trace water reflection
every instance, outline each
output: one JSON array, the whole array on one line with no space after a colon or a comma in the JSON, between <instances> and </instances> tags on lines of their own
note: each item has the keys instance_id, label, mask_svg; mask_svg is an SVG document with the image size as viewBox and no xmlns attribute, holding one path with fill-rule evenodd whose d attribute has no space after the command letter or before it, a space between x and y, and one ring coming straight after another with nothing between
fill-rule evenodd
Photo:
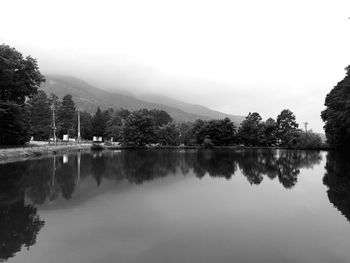
<instances>
[{"instance_id":1,"label":"water reflection","mask_svg":"<svg viewBox=\"0 0 350 263\"><path fill-rule=\"evenodd\" d=\"M323 179L324 184L328 187L327 194L330 202L350 221L350 156L334 152L329 152L327 156L326 168L326 173Z\"/></svg>"},{"instance_id":2,"label":"water reflection","mask_svg":"<svg viewBox=\"0 0 350 263\"><path fill-rule=\"evenodd\" d=\"M44 221L39 218L35 205L40 205L60 198L70 200L81 182L87 178L94 178L97 188L105 180L135 184L139 184L167 176L174 176L180 174L184 176L193 173L199 179L207 176L229 180L239 171L251 185L260 185L266 177L271 180L278 180L285 189L292 189L296 184L301 168L311 168L322 160L320 152L312 151L264 150L229 151L225 150L179 151L129 150L127 151L87 153L80 153L24 162L0 165L0 216L0 259L6 260L20 250L23 245L28 248L35 243L37 234L44 225ZM349 197L350 185L349 181L345 176L350 170L350 166L330 153L327 163L327 173L325 181L329 188L328 195L330 200L344 215L349 216Z\"/></svg>"},{"instance_id":3,"label":"water reflection","mask_svg":"<svg viewBox=\"0 0 350 263\"><path fill-rule=\"evenodd\" d=\"M0 262L14 256L24 245L27 249L36 243L37 234L44 225L44 221L37 215L37 209L32 205L25 203L25 192L26 184L24 176L22 176L24 165L8 164L5 170L3 166L0 166L0 216Z\"/></svg>"},{"instance_id":4,"label":"water reflection","mask_svg":"<svg viewBox=\"0 0 350 263\"><path fill-rule=\"evenodd\" d=\"M186 176L191 169L198 179L207 175L211 177L221 177L229 180L239 169L249 183L257 185L261 183L265 177L273 180L277 178L284 188L289 189L295 186L301 168L311 168L320 162L322 157L319 152L311 151L265 150L256 150L235 152L226 150L220 151L205 150L201 151L173 151L132 150L117 152L80 153L68 156L58 156L37 161L29 161L13 164L0 165L4 179L11 177L14 182L14 186L18 188L14 193L6 193L6 196L17 193L19 188L35 204L42 204L46 201L51 201L60 196L67 200L71 199L79 181L92 175L98 187L104 179L114 180L118 182L124 180L133 184L139 184L159 178L180 173Z\"/></svg>"}]
</instances>

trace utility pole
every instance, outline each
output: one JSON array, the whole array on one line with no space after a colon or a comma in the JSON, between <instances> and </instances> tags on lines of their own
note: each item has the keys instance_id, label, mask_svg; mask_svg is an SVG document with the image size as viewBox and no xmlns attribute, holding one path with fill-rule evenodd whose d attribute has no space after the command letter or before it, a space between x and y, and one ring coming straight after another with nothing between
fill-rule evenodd
<instances>
[{"instance_id":1,"label":"utility pole","mask_svg":"<svg viewBox=\"0 0 350 263\"><path fill-rule=\"evenodd\" d=\"M53 137L55 145L57 141L56 137L56 133L55 118L55 109L54 100L51 107L52 107L52 123L51 127L53 132Z\"/></svg>"},{"instance_id":2,"label":"utility pole","mask_svg":"<svg viewBox=\"0 0 350 263\"><path fill-rule=\"evenodd\" d=\"M80 125L80 112L78 109L78 129L77 140L79 144L81 140Z\"/></svg>"},{"instance_id":3,"label":"utility pole","mask_svg":"<svg viewBox=\"0 0 350 263\"><path fill-rule=\"evenodd\" d=\"M304 122L305 127L306 139L306 144L307 146L308 136L307 131L308 133L307 128L308 122Z\"/></svg>"}]
</instances>

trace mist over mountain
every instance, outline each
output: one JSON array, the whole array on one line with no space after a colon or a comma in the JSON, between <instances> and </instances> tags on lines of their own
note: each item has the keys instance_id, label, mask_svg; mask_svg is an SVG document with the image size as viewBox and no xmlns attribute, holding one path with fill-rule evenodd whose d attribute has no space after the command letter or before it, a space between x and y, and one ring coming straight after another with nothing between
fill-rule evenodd
<instances>
[{"instance_id":1,"label":"mist over mountain","mask_svg":"<svg viewBox=\"0 0 350 263\"><path fill-rule=\"evenodd\" d=\"M41 85L41 87L47 94L54 93L60 98L67 94L71 94L77 106L77 109L85 110L93 114L99 105L101 109L114 108L125 108L131 110L137 110L142 108L153 109L159 109L168 112L175 121L194 121L197 119L207 120L214 119L222 119L226 117L230 118L238 126L246 117L227 114L221 112L215 111L200 105L193 105L161 95L155 94L146 94L136 97L127 92L117 91L119 92L114 92L103 90L91 85L83 80L75 77L64 75L46 75L46 82Z\"/></svg>"},{"instance_id":2,"label":"mist over mountain","mask_svg":"<svg viewBox=\"0 0 350 263\"><path fill-rule=\"evenodd\" d=\"M210 109L201 105L198 105L186 103L166 96L157 94L144 94L139 96L138 97L138 98L148 102L165 104L169 106L181 109L189 113L199 115L204 115L210 118L215 119L222 119L226 117L228 117L235 122L240 123L246 118L243 116L236 115L232 115L213 110Z\"/></svg>"}]
</instances>

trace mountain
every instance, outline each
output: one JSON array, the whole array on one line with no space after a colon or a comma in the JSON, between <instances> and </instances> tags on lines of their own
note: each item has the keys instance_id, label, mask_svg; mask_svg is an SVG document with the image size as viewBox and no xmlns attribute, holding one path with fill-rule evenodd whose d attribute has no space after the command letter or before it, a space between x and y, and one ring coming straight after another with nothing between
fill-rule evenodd
<instances>
[{"instance_id":1,"label":"mountain","mask_svg":"<svg viewBox=\"0 0 350 263\"><path fill-rule=\"evenodd\" d=\"M212 119L222 119L226 117L230 118L232 120L236 123L241 123L245 118L244 116L234 115L232 115L213 110L210 109L201 105L191 104L180 101L163 95L155 94L143 94L138 97L138 98L148 102L155 103L159 103L167 105L176 108L180 109L184 111L192 114L206 116Z\"/></svg>"},{"instance_id":2,"label":"mountain","mask_svg":"<svg viewBox=\"0 0 350 263\"><path fill-rule=\"evenodd\" d=\"M54 93L60 98L67 94L71 94L77 106L77 109L82 109L94 114L99 104L101 109L114 108L125 108L131 110L137 110L142 108L153 109L159 109L168 112L175 121L194 121L197 119L209 120L210 119L221 119L227 117L229 117L237 126L245 117L225 114L220 112L214 111L202 106L189 104L169 98L163 97L163 102L159 95L157 102L155 94L151 100L149 95L147 100L134 97L134 96L123 93L110 92L97 88L82 80L71 76L55 75L46 75L46 81L41 85L41 89L45 91L47 95Z\"/></svg>"}]
</instances>

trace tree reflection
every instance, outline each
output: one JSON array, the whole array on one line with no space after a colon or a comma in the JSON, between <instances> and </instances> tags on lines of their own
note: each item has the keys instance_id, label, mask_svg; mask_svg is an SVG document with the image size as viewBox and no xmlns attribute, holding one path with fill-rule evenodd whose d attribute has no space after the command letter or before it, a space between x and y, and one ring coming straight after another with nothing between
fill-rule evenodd
<instances>
[{"instance_id":1,"label":"tree reflection","mask_svg":"<svg viewBox=\"0 0 350 263\"><path fill-rule=\"evenodd\" d=\"M349 155L344 154L335 152L329 152L327 156L326 168L326 172L323 180L324 184L328 187L327 194L330 202L350 221L350 159Z\"/></svg>"},{"instance_id":2,"label":"tree reflection","mask_svg":"<svg viewBox=\"0 0 350 263\"><path fill-rule=\"evenodd\" d=\"M37 234L44 225L44 221L40 219L37 214L37 210L33 205L25 204L25 200L26 176L23 172L30 166L28 161L15 164L0 165L0 188L1 192L0 201L0 261L4 261L13 256L24 246L28 248L36 243Z\"/></svg>"},{"instance_id":3,"label":"tree reflection","mask_svg":"<svg viewBox=\"0 0 350 263\"><path fill-rule=\"evenodd\" d=\"M0 165L0 259L6 259L12 256L24 246L28 247L34 244L38 233L44 224L37 214L36 206L60 197L67 200L72 198L81 180L91 176L95 179L97 185L101 184L103 180L126 181L132 184L140 184L170 175L181 174L185 176L192 173L199 179L207 176L229 180L236 174L238 169L251 185L260 185L265 177L272 180L276 178L286 188L292 188L296 183L301 168L311 168L321 160L321 155L315 151L301 151L275 150L269 149L267 150L246 150L242 151L222 150L180 150L143 150L109 151L92 154L88 152L22 162ZM350 195L350 162L330 152L327 161L327 171L324 182L329 187L328 194L330 201L349 219ZM33 205L25 204L24 199L31 201Z\"/></svg>"},{"instance_id":4,"label":"tree reflection","mask_svg":"<svg viewBox=\"0 0 350 263\"><path fill-rule=\"evenodd\" d=\"M96 181L98 187L101 184L102 178L106 173L106 163L105 158L102 154L102 152L96 152L93 154L93 158L91 160L91 172Z\"/></svg>"},{"instance_id":5,"label":"tree reflection","mask_svg":"<svg viewBox=\"0 0 350 263\"><path fill-rule=\"evenodd\" d=\"M178 165L179 159L177 154L173 151L153 151L143 150L141 151L126 151L121 153L123 162L122 167L125 178L131 183L140 184L144 182L167 176L176 173L176 169Z\"/></svg>"},{"instance_id":6,"label":"tree reflection","mask_svg":"<svg viewBox=\"0 0 350 263\"><path fill-rule=\"evenodd\" d=\"M237 168L236 163L234 157L231 152L226 151L222 151L205 150L201 151L198 151L196 155L196 160L193 164L193 168L195 173L197 177L201 178L207 173L212 177L223 177L229 180L233 176Z\"/></svg>"},{"instance_id":7,"label":"tree reflection","mask_svg":"<svg viewBox=\"0 0 350 263\"><path fill-rule=\"evenodd\" d=\"M304 151L263 149L265 150L247 150L241 151L219 150L178 151L172 150L132 150L112 152L84 153L73 154L65 157L57 156L37 161L24 162L25 169L19 163L3 165L4 174L13 174L2 179L12 180L26 189L27 197L35 204L42 204L48 200L53 200L60 196L68 200L73 196L76 187L80 180L92 175L98 187L104 178L118 182L125 180L133 184L139 184L159 178L178 173L186 175L191 171L199 178L206 176L230 179L239 169L250 184L259 185L265 177L272 180L277 178L285 188L290 189L295 185L301 168L310 168L321 161L321 155L316 151ZM26 179L7 179L16 178L16 174L22 174L22 171L27 171Z\"/></svg>"},{"instance_id":8,"label":"tree reflection","mask_svg":"<svg viewBox=\"0 0 350 263\"><path fill-rule=\"evenodd\" d=\"M40 219L37 214L37 210L33 205L25 205L24 200L9 204L0 204L0 261L6 260L9 258L14 256L16 252L20 251L23 245L29 249L29 247L35 244L37 235L40 230L44 225L44 221Z\"/></svg>"},{"instance_id":9,"label":"tree reflection","mask_svg":"<svg viewBox=\"0 0 350 263\"><path fill-rule=\"evenodd\" d=\"M243 175L245 176L250 184L260 184L266 174L269 179L278 178L279 182L287 189L294 187L297 182L297 177L299 174L301 168L311 168L320 162L322 157L318 151L305 151L287 150L262 149L258 150L248 150L237 153L236 158Z\"/></svg>"},{"instance_id":10,"label":"tree reflection","mask_svg":"<svg viewBox=\"0 0 350 263\"><path fill-rule=\"evenodd\" d=\"M35 204L42 204L48 200L53 200L60 196L68 200L72 197L79 181L91 175L96 180L96 184L100 185L103 179L119 181L125 180L133 184L139 184L159 178L180 173L185 175L192 171L199 178L206 176L230 179L239 168L250 184L259 185L265 177L272 180L277 178L285 188L290 189L295 185L301 168L310 168L321 161L321 155L316 151L275 150L269 149L265 150L246 150L242 151L220 150L179 151L169 150L132 150L112 152L84 153L72 154L68 156L57 156L40 160L13 164L2 165L3 174L8 174L2 180L12 180L12 183L24 189L28 198ZM21 176L24 170L28 172L26 177Z\"/></svg>"}]
</instances>

